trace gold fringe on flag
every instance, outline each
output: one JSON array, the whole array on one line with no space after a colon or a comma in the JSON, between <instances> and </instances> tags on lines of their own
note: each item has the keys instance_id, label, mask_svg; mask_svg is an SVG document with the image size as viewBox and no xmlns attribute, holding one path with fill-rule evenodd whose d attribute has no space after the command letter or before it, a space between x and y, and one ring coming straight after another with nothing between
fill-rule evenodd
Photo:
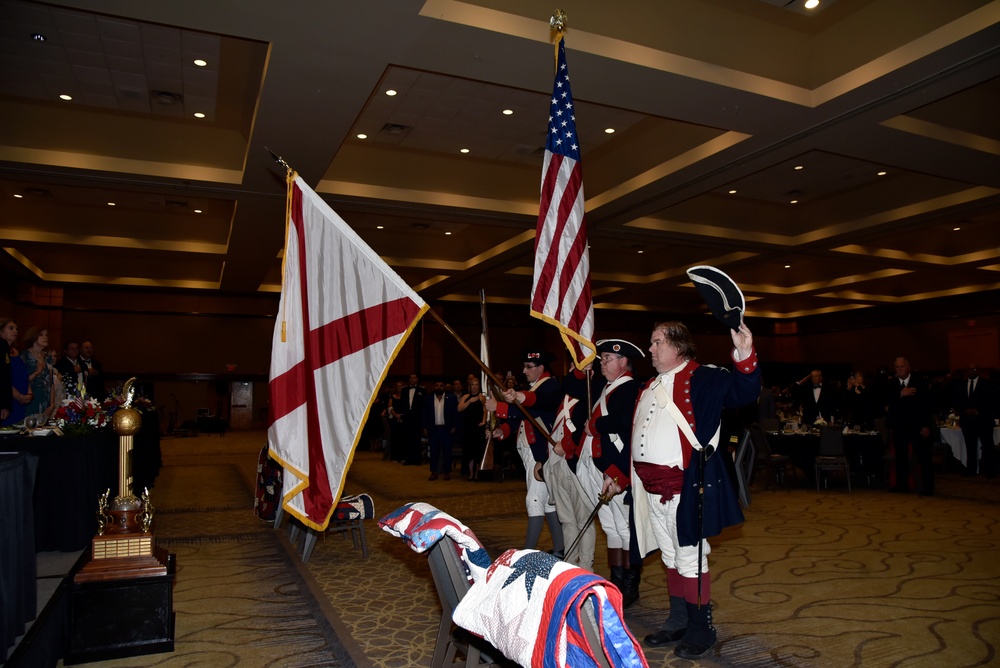
<instances>
[{"instance_id":1,"label":"gold fringe on flag","mask_svg":"<svg viewBox=\"0 0 1000 668\"><path fill-rule=\"evenodd\" d=\"M285 293L285 282L286 278L285 269L285 265L288 249L289 234L291 222L292 202L292 196L294 183L298 174L286 165L286 210L284 246L284 250L282 255L281 272L281 294ZM285 317L285 310L287 307L284 300L282 300L281 342L287 342L287 325Z\"/></svg>"}]
</instances>

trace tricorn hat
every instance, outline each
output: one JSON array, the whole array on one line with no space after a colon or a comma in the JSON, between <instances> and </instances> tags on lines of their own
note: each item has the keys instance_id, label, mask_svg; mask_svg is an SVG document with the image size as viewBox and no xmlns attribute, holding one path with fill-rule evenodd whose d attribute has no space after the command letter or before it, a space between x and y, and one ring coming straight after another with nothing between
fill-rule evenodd
<instances>
[{"instance_id":1,"label":"tricorn hat","mask_svg":"<svg viewBox=\"0 0 1000 668\"><path fill-rule=\"evenodd\" d=\"M631 359L636 359L645 357L644 352L637 346L628 341L621 339L604 339L596 342L598 354L605 353L613 353Z\"/></svg>"},{"instance_id":2,"label":"tricorn hat","mask_svg":"<svg viewBox=\"0 0 1000 668\"><path fill-rule=\"evenodd\" d=\"M522 356L522 362L538 365L545 365L547 368L555 358L552 354L544 350L535 348L524 349Z\"/></svg>"},{"instance_id":3,"label":"tricorn hat","mask_svg":"<svg viewBox=\"0 0 1000 668\"><path fill-rule=\"evenodd\" d=\"M738 330L745 311L745 302L744 297L738 286L730 277L720 270L710 266L701 265L687 269L687 275L694 283L698 291L715 317L733 330Z\"/></svg>"}]
</instances>

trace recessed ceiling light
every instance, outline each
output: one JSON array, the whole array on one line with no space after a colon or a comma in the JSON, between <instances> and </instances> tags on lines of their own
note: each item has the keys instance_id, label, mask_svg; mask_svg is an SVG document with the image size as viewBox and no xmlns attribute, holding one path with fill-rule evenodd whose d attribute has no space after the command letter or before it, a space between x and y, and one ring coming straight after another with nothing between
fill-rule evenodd
<instances>
[{"instance_id":1,"label":"recessed ceiling light","mask_svg":"<svg viewBox=\"0 0 1000 668\"><path fill-rule=\"evenodd\" d=\"M514 113L512 109L505 109L503 110L502 111L503 115L513 115L513 113Z\"/></svg>"},{"instance_id":2,"label":"recessed ceiling light","mask_svg":"<svg viewBox=\"0 0 1000 668\"><path fill-rule=\"evenodd\" d=\"M644 252L644 250L640 249L638 250L637 251L638 254L643 254Z\"/></svg>"},{"instance_id":3,"label":"recessed ceiling light","mask_svg":"<svg viewBox=\"0 0 1000 668\"><path fill-rule=\"evenodd\" d=\"M199 209L194 209L194 213L199 214L203 212L203 210Z\"/></svg>"},{"instance_id":4,"label":"recessed ceiling light","mask_svg":"<svg viewBox=\"0 0 1000 668\"><path fill-rule=\"evenodd\" d=\"M887 172L885 171L879 171L877 174L877 176L883 176L887 174Z\"/></svg>"},{"instance_id":5,"label":"recessed ceiling light","mask_svg":"<svg viewBox=\"0 0 1000 668\"><path fill-rule=\"evenodd\" d=\"M23 198L23 195L21 194L14 194L14 197L17 198Z\"/></svg>"},{"instance_id":6,"label":"recessed ceiling light","mask_svg":"<svg viewBox=\"0 0 1000 668\"><path fill-rule=\"evenodd\" d=\"M794 170L803 170L805 166L801 165L796 165L795 167L794 165Z\"/></svg>"},{"instance_id":7,"label":"recessed ceiling light","mask_svg":"<svg viewBox=\"0 0 1000 668\"><path fill-rule=\"evenodd\" d=\"M962 228L960 227L955 227L954 226L953 231L958 231Z\"/></svg>"},{"instance_id":8,"label":"recessed ceiling light","mask_svg":"<svg viewBox=\"0 0 1000 668\"><path fill-rule=\"evenodd\" d=\"M376 229L380 229L378 230L384 229L384 226L380 225L376 226Z\"/></svg>"},{"instance_id":9,"label":"recessed ceiling light","mask_svg":"<svg viewBox=\"0 0 1000 668\"><path fill-rule=\"evenodd\" d=\"M444 233L446 234L444 235L448 236L452 235L452 232L448 231Z\"/></svg>"},{"instance_id":10,"label":"recessed ceiling light","mask_svg":"<svg viewBox=\"0 0 1000 668\"><path fill-rule=\"evenodd\" d=\"M207 66L207 61L206 61L202 59L196 59L192 62L197 66L199 67L203 67Z\"/></svg>"},{"instance_id":11,"label":"recessed ceiling light","mask_svg":"<svg viewBox=\"0 0 1000 668\"><path fill-rule=\"evenodd\" d=\"M69 101L73 99L71 95L66 94L63 94L59 95L59 98L65 101Z\"/></svg>"},{"instance_id":12,"label":"recessed ceiling light","mask_svg":"<svg viewBox=\"0 0 1000 668\"><path fill-rule=\"evenodd\" d=\"M607 128L603 131L608 134L613 134L615 131L615 129L613 128Z\"/></svg>"},{"instance_id":13,"label":"recessed ceiling light","mask_svg":"<svg viewBox=\"0 0 1000 668\"><path fill-rule=\"evenodd\" d=\"M792 265L786 265L788 264L784 265L784 268L788 269Z\"/></svg>"},{"instance_id":14,"label":"recessed ceiling light","mask_svg":"<svg viewBox=\"0 0 1000 668\"><path fill-rule=\"evenodd\" d=\"M194 115L197 118L205 118L205 114L202 112L195 112Z\"/></svg>"},{"instance_id":15,"label":"recessed ceiling light","mask_svg":"<svg viewBox=\"0 0 1000 668\"><path fill-rule=\"evenodd\" d=\"M45 42L47 38L44 34L38 33L33 33L31 36L32 40L39 42Z\"/></svg>"},{"instance_id":16,"label":"recessed ceiling light","mask_svg":"<svg viewBox=\"0 0 1000 668\"><path fill-rule=\"evenodd\" d=\"M807 9L813 9L817 7L820 3L819 0L806 0L804 7Z\"/></svg>"},{"instance_id":17,"label":"recessed ceiling light","mask_svg":"<svg viewBox=\"0 0 1000 668\"><path fill-rule=\"evenodd\" d=\"M397 95L397 91L396 91L392 89L389 89L385 91L386 95L391 97Z\"/></svg>"},{"instance_id":18,"label":"recessed ceiling light","mask_svg":"<svg viewBox=\"0 0 1000 668\"><path fill-rule=\"evenodd\" d=\"M794 199L790 201L790 204L797 204L798 202L798 200L796 199Z\"/></svg>"},{"instance_id":19,"label":"recessed ceiling light","mask_svg":"<svg viewBox=\"0 0 1000 668\"><path fill-rule=\"evenodd\" d=\"M107 202L107 205L112 207L116 205L116 203L114 202Z\"/></svg>"},{"instance_id":20,"label":"recessed ceiling light","mask_svg":"<svg viewBox=\"0 0 1000 668\"><path fill-rule=\"evenodd\" d=\"M736 194L737 192L737 190L736 189L732 189L728 191L728 194Z\"/></svg>"},{"instance_id":21,"label":"recessed ceiling light","mask_svg":"<svg viewBox=\"0 0 1000 668\"><path fill-rule=\"evenodd\" d=\"M470 152L471 151L467 148L464 148L460 149L460 151L461 153L466 154Z\"/></svg>"},{"instance_id":22,"label":"recessed ceiling light","mask_svg":"<svg viewBox=\"0 0 1000 668\"><path fill-rule=\"evenodd\" d=\"M363 140L368 138L368 135L364 133L359 133L356 135L358 139Z\"/></svg>"}]
</instances>

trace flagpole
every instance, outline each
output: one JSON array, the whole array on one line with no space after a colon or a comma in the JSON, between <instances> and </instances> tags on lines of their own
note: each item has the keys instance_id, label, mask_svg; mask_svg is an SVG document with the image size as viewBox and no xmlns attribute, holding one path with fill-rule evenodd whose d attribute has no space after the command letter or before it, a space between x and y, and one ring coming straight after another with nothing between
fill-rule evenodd
<instances>
[{"instance_id":1,"label":"flagpole","mask_svg":"<svg viewBox=\"0 0 1000 668\"><path fill-rule=\"evenodd\" d=\"M432 307L428 311L442 326L477 363L483 372L487 374L491 381L499 387L503 387L503 383L500 379L458 335L435 311ZM524 417L535 430L543 435L550 445L557 448L558 446L546 429L544 429L534 416L529 413L520 402L515 399L512 403L520 410Z\"/></svg>"}]
</instances>

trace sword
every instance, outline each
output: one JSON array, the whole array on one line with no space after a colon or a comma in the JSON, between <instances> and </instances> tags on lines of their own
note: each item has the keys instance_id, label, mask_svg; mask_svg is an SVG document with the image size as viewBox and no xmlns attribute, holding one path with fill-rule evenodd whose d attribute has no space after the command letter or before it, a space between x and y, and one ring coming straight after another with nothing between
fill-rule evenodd
<instances>
[{"instance_id":1,"label":"sword","mask_svg":"<svg viewBox=\"0 0 1000 668\"><path fill-rule=\"evenodd\" d=\"M613 495L598 494L598 502L590 514L583 527L577 537L568 549L564 552L564 560L567 559L580 542L587 529L591 526L598 514L601 507L609 503Z\"/></svg>"}]
</instances>

